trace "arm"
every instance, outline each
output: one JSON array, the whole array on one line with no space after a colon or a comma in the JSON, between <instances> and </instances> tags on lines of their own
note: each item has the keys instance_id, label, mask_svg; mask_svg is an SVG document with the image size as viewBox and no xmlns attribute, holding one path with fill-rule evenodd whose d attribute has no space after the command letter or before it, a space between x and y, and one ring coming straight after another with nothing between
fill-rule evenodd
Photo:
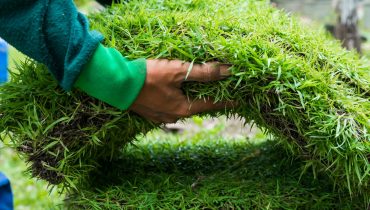
<instances>
[{"instance_id":1,"label":"arm","mask_svg":"<svg viewBox=\"0 0 370 210\"><path fill-rule=\"evenodd\" d=\"M28 56L48 66L51 73L64 89L69 90L72 88L74 82L78 76L83 65L88 61L103 38L99 33L89 31L88 26L88 22L84 16L77 12L72 0L63 1L57 0L0 0L0 36L16 48Z\"/></svg>"},{"instance_id":2,"label":"arm","mask_svg":"<svg viewBox=\"0 0 370 210\"><path fill-rule=\"evenodd\" d=\"M190 64L179 61L153 60L138 59L130 62L114 49L107 48L100 44L102 37L99 33L89 31L88 22L84 16L77 12L72 0L0 0L0 35L19 50L34 59L47 65L50 71L65 90L69 90L74 86L90 95L118 108L124 110L129 108L144 117L156 122L174 122L180 117L186 117L201 112L218 109L226 105L222 103L214 103L210 101L199 100L194 102L190 101L181 91L181 83L185 80ZM228 72L226 67L221 68L217 65L195 65L189 77L197 81L205 81L223 79L222 74Z\"/></svg>"},{"instance_id":3,"label":"arm","mask_svg":"<svg viewBox=\"0 0 370 210\"><path fill-rule=\"evenodd\" d=\"M48 66L49 70L62 88L68 91L74 86L79 88L88 94L122 110L126 109L133 103L143 86L146 74L146 61L142 59L135 61L128 61L120 54L116 50L106 48L99 42L104 38L98 32L90 31L87 19L81 14L77 10L72 0L60 1L62 0L0 0L0 36L19 50L28 56Z\"/></svg>"}]
</instances>

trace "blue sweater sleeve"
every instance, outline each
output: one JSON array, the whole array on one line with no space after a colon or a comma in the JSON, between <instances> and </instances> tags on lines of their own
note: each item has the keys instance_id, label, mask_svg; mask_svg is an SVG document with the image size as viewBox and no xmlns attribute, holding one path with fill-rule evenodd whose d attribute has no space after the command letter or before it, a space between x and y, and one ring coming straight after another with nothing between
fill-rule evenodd
<instances>
[{"instance_id":1,"label":"blue sweater sleeve","mask_svg":"<svg viewBox=\"0 0 370 210\"><path fill-rule=\"evenodd\" d=\"M13 210L13 197L11 189L10 183L6 176L0 172L0 209L3 210Z\"/></svg>"},{"instance_id":2,"label":"blue sweater sleeve","mask_svg":"<svg viewBox=\"0 0 370 210\"><path fill-rule=\"evenodd\" d=\"M72 0L0 0L0 36L20 51L32 58L47 65L50 71L62 87L66 90L70 90L78 76L82 68L89 60L103 38L98 32L90 31L87 19L81 14L77 10Z\"/></svg>"}]
</instances>

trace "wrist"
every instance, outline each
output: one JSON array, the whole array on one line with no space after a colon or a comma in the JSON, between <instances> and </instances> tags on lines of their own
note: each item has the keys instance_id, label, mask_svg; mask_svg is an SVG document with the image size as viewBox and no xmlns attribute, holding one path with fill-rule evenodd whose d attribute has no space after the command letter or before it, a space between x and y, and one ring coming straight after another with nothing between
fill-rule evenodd
<instances>
[{"instance_id":1,"label":"wrist","mask_svg":"<svg viewBox=\"0 0 370 210\"><path fill-rule=\"evenodd\" d=\"M139 59L130 61L124 57L116 50L111 48L107 48L102 45L99 45L89 62L84 66L77 80L74 85L77 88L85 92L91 96L107 103L121 110L125 110L128 109L138 96L144 84L146 76L146 59Z\"/></svg>"}]
</instances>

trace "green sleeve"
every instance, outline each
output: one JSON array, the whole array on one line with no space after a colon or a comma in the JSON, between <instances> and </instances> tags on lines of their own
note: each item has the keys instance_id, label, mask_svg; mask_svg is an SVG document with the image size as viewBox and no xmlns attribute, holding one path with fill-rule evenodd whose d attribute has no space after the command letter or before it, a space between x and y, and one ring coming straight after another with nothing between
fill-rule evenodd
<instances>
[{"instance_id":1,"label":"green sleeve","mask_svg":"<svg viewBox=\"0 0 370 210\"><path fill-rule=\"evenodd\" d=\"M93 55L89 62L85 64L81 72L74 85L75 87L80 89L91 96L107 103L122 110L128 109L138 96L144 84L146 76L146 59L139 59L130 61L124 57L116 50L112 48L107 48L100 44Z\"/></svg>"},{"instance_id":2,"label":"green sleeve","mask_svg":"<svg viewBox=\"0 0 370 210\"><path fill-rule=\"evenodd\" d=\"M97 47L104 38L99 32L89 30L89 23L85 16L78 12L72 0L0 0L0 36L6 41L23 53L41 63L45 64L54 77L59 83L62 88L68 91L72 88L82 68L92 55Z\"/></svg>"}]
</instances>

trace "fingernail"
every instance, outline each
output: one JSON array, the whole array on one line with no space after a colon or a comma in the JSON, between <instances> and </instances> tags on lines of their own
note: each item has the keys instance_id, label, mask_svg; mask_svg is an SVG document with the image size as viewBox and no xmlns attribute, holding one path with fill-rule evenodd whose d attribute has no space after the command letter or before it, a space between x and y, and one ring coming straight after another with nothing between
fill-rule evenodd
<instances>
[{"instance_id":1,"label":"fingernail","mask_svg":"<svg viewBox=\"0 0 370 210\"><path fill-rule=\"evenodd\" d=\"M222 78L226 78L230 76L231 76L231 70L230 72L231 66L229 65L222 64L221 66L220 64L220 75Z\"/></svg>"}]
</instances>

